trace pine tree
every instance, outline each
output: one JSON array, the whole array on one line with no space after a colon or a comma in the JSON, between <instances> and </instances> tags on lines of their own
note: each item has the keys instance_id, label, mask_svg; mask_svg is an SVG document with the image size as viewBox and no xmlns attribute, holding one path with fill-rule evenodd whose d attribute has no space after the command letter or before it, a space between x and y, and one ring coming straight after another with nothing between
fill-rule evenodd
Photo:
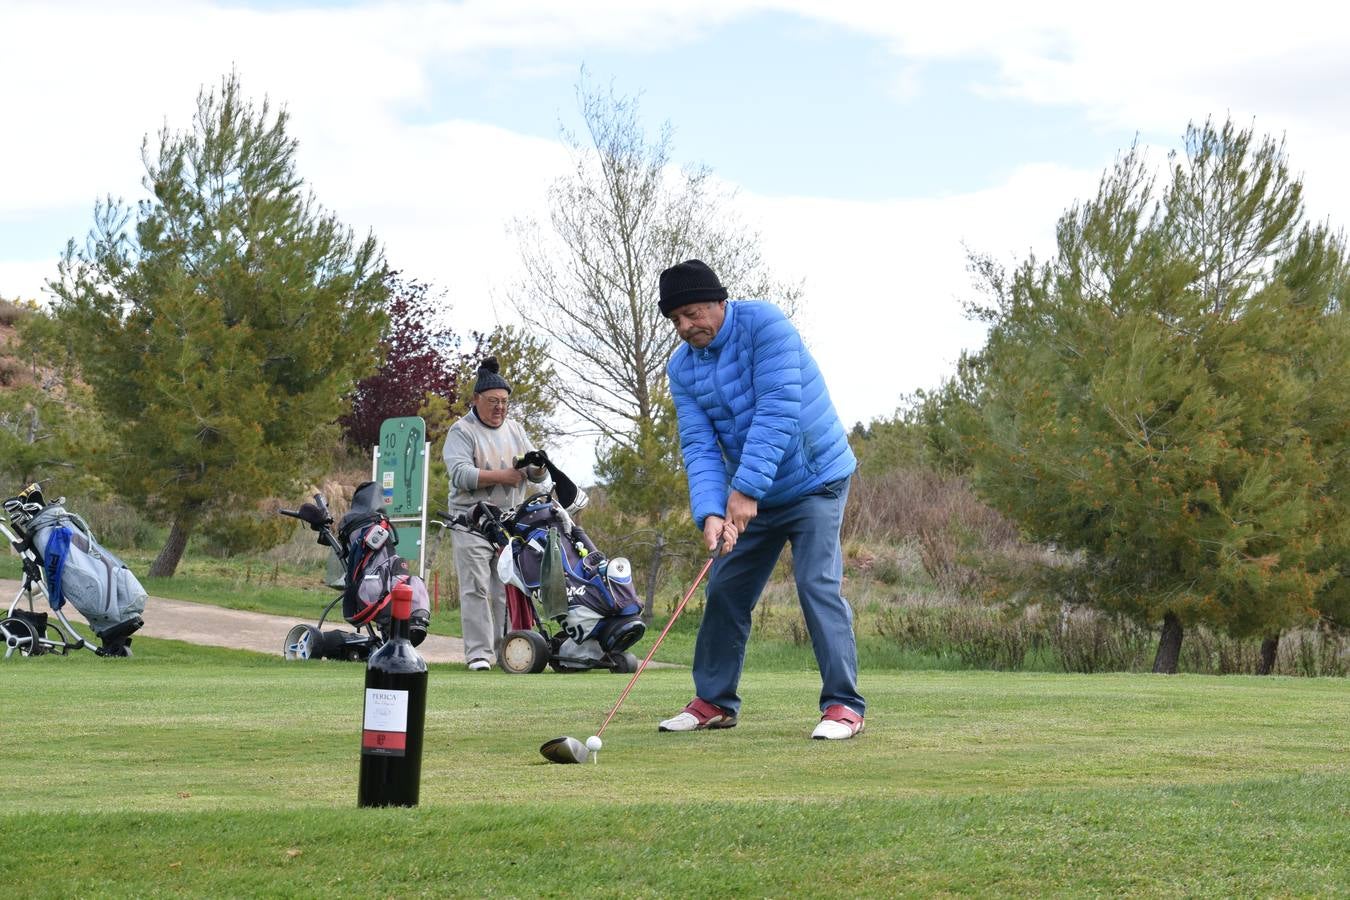
<instances>
[{"instance_id":1,"label":"pine tree","mask_svg":"<svg viewBox=\"0 0 1350 900\"><path fill-rule=\"evenodd\" d=\"M260 499L292 495L336 437L335 421L355 381L373 370L383 322L386 271L377 242L370 236L359 242L309 195L295 169L296 141L287 135L287 113L247 102L233 73L215 90L202 89L191 128L181 134L163 128L153 151L148 136L143 147L148 193L133 210L111 200L98 205L86 248L70 242L55 290L55 312L77 353L112 436L112 451L89 460L126 501L171 524L169 539L150 569L150 575L173 575L190 536L200 527L230 550L280 535L280 525L259 509Z\"/></svg>"},{"instance_id":2,"label":"pine tree","mask_svg":"<svg viewBox=\"0 0 1350 900\"><path fill-rule=\"evenodd\" d=\"M632 444L612 444L598 452L597 477L606 486L607 498L625 538L626 551L645 582L646 616L652 616L657 589L674 564L698 559L704 551L689 511L687 485L683 468L678 427L673 400L667 391L657 407L653 419L640 425Z\"/></svg>"},{"instance_id":3,"label":"pine tree","mask_svg":"<svg viewBox=\"0 0 1350 900\"><path fill-rule=\"evenodd\" d=\"M1338 559L1326 540L1344 524L1348 346L1343 305L1345 254L1339 235L1302 221L1301 185L1289 172L1283 146L1231 125L1189 128L1183 157L1174 157L1170 182L1160 196L1140 154L1131 150L1104 176L1096 198L1068 211L1058 225L1056 258L1026 261L1009 276L986 267L991 333L980 359L980 421L968 440L977 488L1035 539L1080 552L1098 606L1164 626L1154 671L1174 672L1185 625L1202 622L1237 636L1273 635L1316 614L1316 603L1337 578Z\"/></svg>"}]
</instances>

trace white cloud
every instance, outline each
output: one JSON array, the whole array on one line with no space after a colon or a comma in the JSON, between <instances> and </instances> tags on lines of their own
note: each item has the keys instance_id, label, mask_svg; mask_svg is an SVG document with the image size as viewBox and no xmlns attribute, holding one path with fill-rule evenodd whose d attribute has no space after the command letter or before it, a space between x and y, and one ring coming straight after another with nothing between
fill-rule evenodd
<instances>
[{"instance_id":1,"label":"white cloud","mask_svg":"<svg viewBox=\"0 0 1350 900\"><path fill-rule=\"evenodd\" d=\"M806 277L806 297L800 326L824 374L841 417L848 423L893 413L903 395L921 387L933 387L951 373L962 350L976 350L983 344L983 327L965 318L961 304L976 294L966 270L966 248L1011 263L1033 250L1043 254L1053 246L1054 224L1067 205L1093 191L1100 173L1034 165L1017 171L1008 182L994 189L940 199L864 202L798 198L743 197L751 221L760 229L767 262L781 272Z\"/></svg>"},{"instance_id":2,"label":"white cloud","mask_svg":"<svg viewBox=\"0 0 1350 900\"><path fill-rule=\"evenodd\" d=\"M500 321L516 321L500 294L517 265L518 253L508 227L513 218L543 215L548 185L565 170L567 156L558 142L522 136L496 127L477 123L455 121L411 127L390 124L385 130L353 136L349 142L302 166L315 193L347 223L359 228L371 227L385 246L390 265L446 289L453 311L450 324L460 333L489 329Z\"/></svg>"},{"instance_id":3,"label":"white cloud","mask_svg":"<svg viewBox=\"0 0 1350 900\"><path fill-rule=\"evenodd\" d=\"M1131 130L1179 132L1188 120L1210 114L1257 118L1261 130L1276 132L1343 118L1350 91L1350 14L1343 4L1295 0L1277 6L1245 0L1222 5L1141 0L1125 6L1049 0L1027 0L1021 3L955 2L918 6L885 2L824 3L819 0L787 0L782 6L886 41L902 70L924 61L970 61L991 64L996 74L989 88L996 93L1026 101L1079 108L1098 121Z\"/></svg>"},{"instance_id":4,"label":"white cloud","mask_svg":"<svg viewBox=\"0 0 1350 900\"><path fill-rule=\"evenodd\" d=\"M45 300L46 295L43 289L46 281L56 276L56 260L28 260L0 259L0 297L9 300Z\"/></svg>"},{"instance_id":5,"label":"white cloud","mask_svg":"<svg viewBox=\"0 0 1350 900\"><path fill-rule=\"evenodd\" d=\"M51 210L85 208L107 192L133 199L141 193L140 138L167 120L176 129L187 123L196 89L237 65L248 93L285 99L300 146L299 168L323 203L358 230L375 229L395 266L447 288L453 307L451 325L462 332L514 318L501 299L517 261L509 220L542 213L546 187L567 162L557 142L526 137L490 125L429 115L437 72L467 68L497 79L514 73L487 69L483 51L517 52L520 72L555 63L537 52L694 41L720 24L751 12L778 9L875 36L895 53L894 90L920 92L925 63L965 60L988 65L989 92L1036 103L1069 105L1115 127L1178 134L1187 120L1208 115L1256 116L1260 131L1287 131L1294 163L1305 175L1312 215L1323 216L1350 207L1350 180L1342 173L1350 138L1344 115L1350 56L1341 8L1292 2L1278 8L1229 4L1217 15L1196 4L1134 4L1126 8L1060 3L898 5L888 2L631 2L394 2L311 10L263 11L190 0L181 4L0 3L0 217L9 221ZM762 232L766 257L788 277L807 279L807 333L847 422L890 413L902 392L935 384L982 335L959 311L959 300L970 295L962 243L1005 259L1048 248L1056 218L1069 203L1092 192L1104 161L1091 171L1027 165L996 189L938 199L851 203L826 198L742 196L748 217ZM0 293L34 296L56 261L4 258L0 247Z\"/></svg>"},{"instance_id":6,"label":"white cloud","mask_svg":"<svg viewBox=\"0 0 1350 900\"><path fill-rule=\"evenodd\" d=\"M299 168L326 207L357 228L375 227L394 264L446 285L473 328L493 323L475 304L498 287L511 261L504 230L511 217L536 213L563 159L558 145L451 118L419 127L407 121L428 104L431 73L441 67L471 64L479 50L630 46L655 39L696 40L701 31L736 13L736 5L708 1L676 8L611 0L585 0L564 5L530 2L380 3L337 8L267 11L206 3L0 2L0 121L8 138L0 143L0 220L14 221L56 210L86 208L107 194L132 200L142 195L141 139L167 122L177 131L188 123L200 85L216 85L223 74L236 67L249 96L283 98L300 147ZM54 272L55 258L38 278L41 263L8 264L9 281L0 289L30 295ZM88 215L72 226L80 236L91 221Z\"/></svg>"}]
</instances>

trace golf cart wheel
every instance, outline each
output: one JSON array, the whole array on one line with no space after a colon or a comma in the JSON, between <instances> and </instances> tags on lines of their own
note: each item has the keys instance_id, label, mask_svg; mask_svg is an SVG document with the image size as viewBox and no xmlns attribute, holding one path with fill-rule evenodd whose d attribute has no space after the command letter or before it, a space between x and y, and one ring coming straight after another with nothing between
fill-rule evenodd
<instances>
[{"instance_id":1,"label":"golf cart wheel","mask_svg":"<svg viewBox=\"0 0 1350 900\"><path fill-rule=\"evenodd\" d=\"M23 619L16 617L3 619L0 625L5 635L5 657L16 651L22 656L33 656L40 655L45 652L45 648L41 641L41 637L34 625Z\"/></svg>"},{"instance_id":2,"label":"golf cart wheel","mask_svg":"<svg viewBox=\"0 0 1350 900\"><path fill-rule=\"evenodd\" d=\"M45 642L45 652L64 656L68 655L73 646L79 646L69 644L64 634L53 624L49 622L46 627Z\"/></svg>"},{"instance_id":3,"label":"golf cart wheel","mask_svg":"<svg viewBox=\"0 0 1350 900\"><path fill-rule=\"evenodd\" d=\"M625 674L636 672L639 667L640 663L639 659L633 654L625 651L619 654L612 655L611 660L610 671L614 673Z\"/></svg>"},{"instance_id":4,"label":"golf cart wheel","mask_svg":"<svg viewBox=\"0 0 1350 900\"><path fill-rule=\"evenodd\" d=\"M499 655L499 664L504 671L513 674L536 674L542 671L547 664L550 655L548 642L544 636L533 630L515 630L507 633L503 641Z\"/></svg>"},{"instance_id":5,"label":"golf cart wheel","mask_svg":"<svg viewBox=\"0 0 1350 900\"><path fill-rule=\"evenodd\" d=\"M295 626L288 632L283 647L283 657L288 660L306 660L322 658L324 639L322 632L313 626L301 624Z\"/></svg>"}]
</instances>

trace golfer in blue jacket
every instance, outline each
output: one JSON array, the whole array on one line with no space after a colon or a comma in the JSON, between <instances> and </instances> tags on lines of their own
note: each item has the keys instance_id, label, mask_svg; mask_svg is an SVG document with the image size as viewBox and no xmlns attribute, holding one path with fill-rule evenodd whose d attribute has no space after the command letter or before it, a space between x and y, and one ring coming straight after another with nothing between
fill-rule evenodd
<instances>
[{"instance_id":1,"label":"golfer in blue jacket","mask_svg":"<svg viewBox=\"0 0 1350 900\"><path fill-rule=\"evenodd\" d=\"M772 303L743 300L732 302L714 272L700 260L687 260L661 273L659 306L684 341L666 367L675 404L693 514L711 552L721 541L723 554L712 565L692 668L696 696L681 713L660 723L659 730L669 732L735 727L742 701L737 692L755 607L786 542L791 544L798 597L821 674L820 719L811 736L818 739L847 739L863 731L865 703L858 691L856 651L851 609L840 593L843 567L840 530L855 459L818 367L789 319Z\"/></svg>"}]
</instances>

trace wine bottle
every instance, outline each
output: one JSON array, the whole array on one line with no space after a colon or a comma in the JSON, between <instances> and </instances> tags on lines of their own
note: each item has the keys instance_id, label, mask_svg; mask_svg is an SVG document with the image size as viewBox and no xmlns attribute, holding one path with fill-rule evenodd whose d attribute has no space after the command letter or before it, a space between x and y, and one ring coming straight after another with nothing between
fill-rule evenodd
<instances>
[{"instance_id":1,"label":"wine bottle","mask_svg":"<svg viewBox=\"0 0 1350 900\"><path fill-rule=\"evenodd\" d=\"M427 682L427 665L409 640L412 591L405 581L392 590L391 637L369 657L366 672L358 799L359 807L414 806L418 804Z\"/></svg>"}]
</instances>

